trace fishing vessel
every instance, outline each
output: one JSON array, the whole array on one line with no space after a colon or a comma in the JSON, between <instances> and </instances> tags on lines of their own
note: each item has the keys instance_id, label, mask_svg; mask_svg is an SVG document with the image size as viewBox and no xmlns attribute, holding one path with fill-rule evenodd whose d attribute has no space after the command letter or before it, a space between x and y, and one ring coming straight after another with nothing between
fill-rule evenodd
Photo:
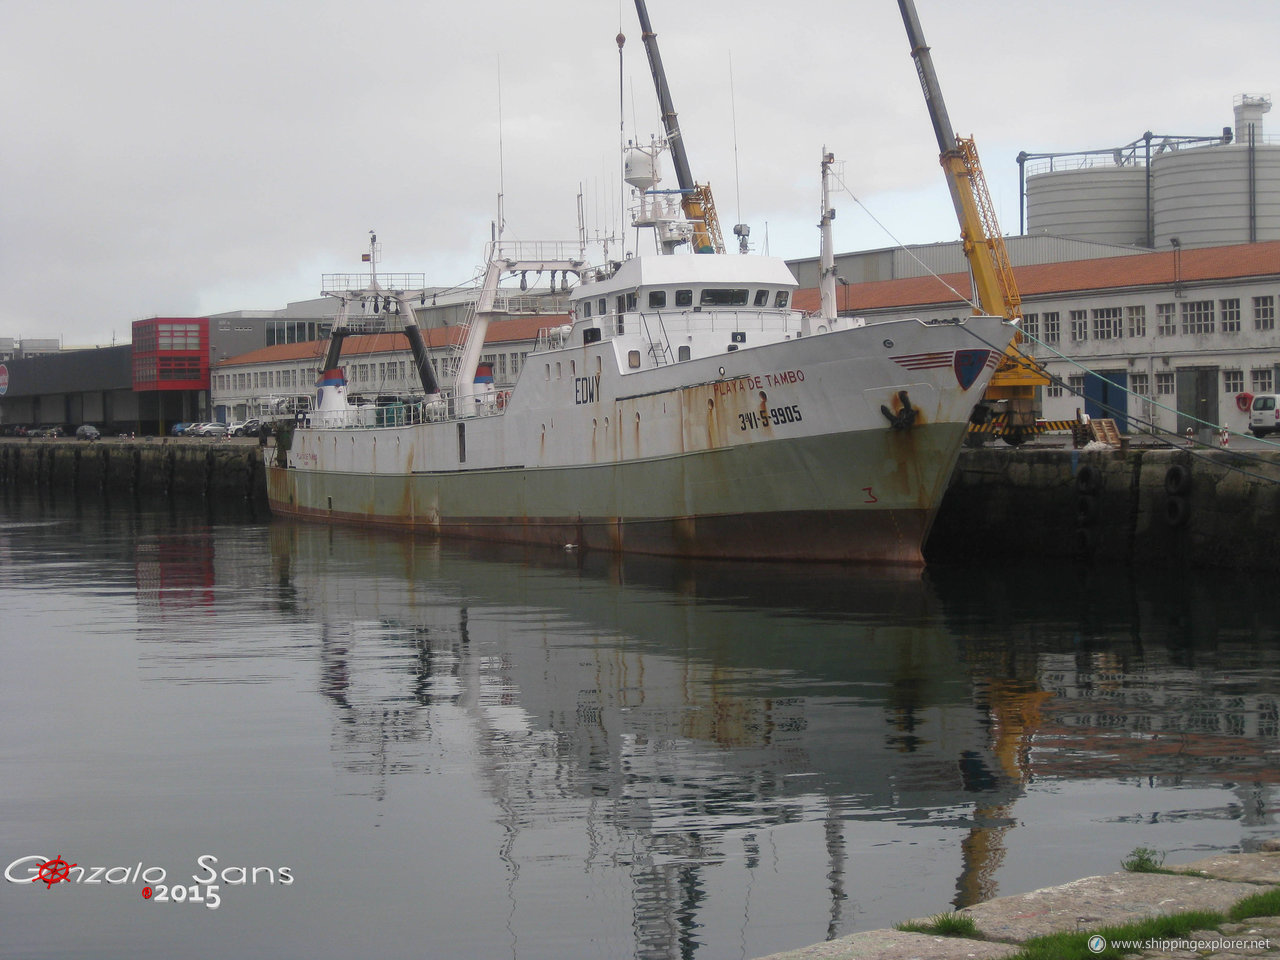
<instances>
[{"instance_id":1,"label":"fishing vessel","mask_svg":"<svg viewBox=\"0 0 1280 960\"><path fill-rule=\"evenodd\" d=\"M421 400L384 408L349 404L338 346L353 327L339 319L320 380L315 408L282 437L268 476L271 507L281 515L419 528L443 535L580 548L700 557L922 563L921 548L962 446L968 419L1012 333L1000 317L976 316L938 324L911 318L872 323L791 309L797 283L781 260L750 255L704 254L640 256L592 267L548 248L495 241L452 385L439 385L415 325L405 326L424 384ZM487 326L497 316L498 278L538 269L570 277L570 315L542 330L510 391L485 382L480 360ZM409 319L420 290L382 290L375 282L343 301L390 300Z\"/></svg>"},{"instance_id":2,"label":"fishing vessel","mask_svg":"<svg viewBox=\"0 0 1280 960\"><path fill-rule=\"evenodd\" d=\"M281 437L267 480L272 510L283 515L420 529L434 534L569 548L694 557L922 564L922 546L954 468L970 416L1015 331L1003 318L983 315L928 322L909 317L870 323L837 315L829 195L832 155L822 151L821 308L813 313L794 308L796 281L782 259L724 251L708 187L694 184L643 2L636 0L668 136L625 148L626 181L635 191L634 225L652 231L653 253L589 260L584 239L568 244L490 241L482 282L441 384L412 309L429 294L380 282L374 267L365 280L327 284L343 303L318 383L315 407ZM385 408L350 403L341 360L341 344L371 301L381 314L399 313L421 382L422 398ZM566 293L570 312L543 328L510 389L498 389L481 360L489 325L504 315L500 282L546 273ZM662 157L673 159L679 186L660 190Z\"/></svg>"}]
</instances>

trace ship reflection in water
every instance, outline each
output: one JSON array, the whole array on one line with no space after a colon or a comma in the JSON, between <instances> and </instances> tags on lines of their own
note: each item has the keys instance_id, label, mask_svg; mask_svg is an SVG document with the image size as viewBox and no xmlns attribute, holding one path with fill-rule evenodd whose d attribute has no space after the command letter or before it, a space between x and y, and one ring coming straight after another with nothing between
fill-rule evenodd
<instances>
[{"instance_id":1,"label":"ship reflection in water","mask_svg":"<svg viewBox=\"0 0 1280 960\"><path fill-rule=\"evenodd\" d=\"M563 889L563 874L626 873L637 956L683 957L708 940L708 926L762 926L770 913L826 911L826 927L779 941L793 945L866 927L864 913L884 924L884 901L900 904L947 877L955 890L916 911L970 904L999 894L1008 833L1018 827L1018 803L1034 781L1087 806L1089 778L1175 787L1202 781L1233 795L1212 811L1130 806L1113 821L1224 819L1239 824L1228 846L1248 848L1272 828L1278 745L1275 631L1261 628L1256 608L1234 622L1194 623L1193 598L1160 593L1138 600L1128 583L1100 592L1096 583L1067 579L1054 618L1073 610L1098 623L1046 621L1044 603L1011 604L970 576L947 571L887 578L846 569L684 563L485 548L449 553L430 542L278 523L271 531L274 578L321 628L322 690L334 705L337 762L358 781L349 788L382 796L393 774L428 770L423 741L465 737L464 754L444 763L472 763L504 831L500 851L516 901ZM1044 882L1046 864L1004 893ZM1110 871L1127 850L1105 840ZM909 852L933 841L943 849Z\"/></svg>"},{"instance_id":2,"label":"ship reflection in water","mask_svg":"<svg viewBox=\"0 0 1280 960\"><path fill-rule=\"evenodd\" d=\"M24 746L0 755L32 757L0 790L8 809L42 811L10 818L7 861L36 851L110 864L150 857L178 873L199 854L288 866L299 881L289 889L227 890L220 912L150 909L144 934L114 903L78 895L76 912L95 911L95 956L162 956L225 945L230 917L264 956L754 957L996 896L1118 869L1128 851L1146 845L1182 862L1212 851L1251 849L1275 831L1280 662L1275 599L1264 591L1232 604L1248 585L1201 576L1136 582L1114 571L979 571L938 569L892 577L845 568L680 562L453 544L313 524L212 522L194 516L56 511L0 530L1 595L31 636L60 636L59 644L7 645L7 658L64 696L63 718L36 726L16 714ZM31 945L66 919L53 895L7 899ZM80 749L85 728L107 745L99 755Z\"/></svg>"}]
</instances>

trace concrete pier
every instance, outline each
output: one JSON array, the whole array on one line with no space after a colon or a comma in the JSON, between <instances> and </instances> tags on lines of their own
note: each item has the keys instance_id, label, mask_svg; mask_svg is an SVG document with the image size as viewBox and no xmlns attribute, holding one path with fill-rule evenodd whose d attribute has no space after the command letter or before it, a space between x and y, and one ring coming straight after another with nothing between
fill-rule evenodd
<instances>
[{"instance_id":1,"label":"concrete pier","mask_svg":"<svg viewBox=\"0 0 1280 960\"><path fill-rule=\"evenodd\" d=\"M1090 931L1154 917L1196 911L1226 912L1244 898L1273 889L1280 880L1280 850L1247 854L1217 856L1169 869L1175 873L1121 873L1089 878L1020 895L995 899L958 911L973 920L981 939L906 932L894 929L869 931L774 955L763 960L996 960L1018 954L1027 940L1052 933ZM1188 935L1186 951L1171 950L1165 945L1144 949L1135 945L1126 955L1143 958L1168 957L1226 958L1280 955L1280 917L1256 917ZM1254 944L1256 948L1240 947L1241 941Z\"/></svg>"},{"instance_id":2,"label":"concrete pier","mask_svg":"<svg viewBox=\"0 0 1280 960\"><path fill-rule=\"evenodd\" d=\"M1155 447L1123 449L1016 448L992 447L963 452L924 552L929 562L989 562L992 557L1073 559L1138 566L1145 569L1174 567L1218 567L1259 570L1280 568L1280 537L1275 536L1280 512L1280 453Z\"/></svg>"},{"instance_id":3,"label":"concrete pier","mask_svg":"<svg viewBox=\"0 0 1280 960\"><path fill-rule=\"evenodd\" d=\"M257 440L174 439L77 441L76 440L0 440L0 485L78 495L132 496L266 504L264 453Z\"/></svg>"}]
</instances>

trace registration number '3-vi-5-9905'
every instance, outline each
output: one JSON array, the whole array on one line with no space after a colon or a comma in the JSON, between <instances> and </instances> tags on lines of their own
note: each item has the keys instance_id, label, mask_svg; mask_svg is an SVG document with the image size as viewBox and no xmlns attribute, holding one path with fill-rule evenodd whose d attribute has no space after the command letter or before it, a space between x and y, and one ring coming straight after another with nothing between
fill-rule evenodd
<instances>
[{"instance_id":1,"label":"registration number '3-vi-5-9905'","mask_svg":"<svg viewBox=\"0 0 1280 960\"><path fill-rule=\"evenodd\" d=\"M795 423L803 421L798 405L793 405L769 409L762 409L758 412L750 411L738 414L740 429L744 431L774 425L782 425L786 423Z\"/></svg>"}]
</instances>

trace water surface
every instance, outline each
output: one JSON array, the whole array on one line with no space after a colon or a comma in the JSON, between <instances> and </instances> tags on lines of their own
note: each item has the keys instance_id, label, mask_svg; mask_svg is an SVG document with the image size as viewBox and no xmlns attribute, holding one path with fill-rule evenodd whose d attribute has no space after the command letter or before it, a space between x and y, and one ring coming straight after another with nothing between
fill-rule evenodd
<instances>
[{"instance_id":1,"label":"water surface","mask_svg":"<svg viewBox=\"0 0 1280 960\"><path fill-rule=\"evenodd\" d=\"M1232 576L1136 577L1117 570L935 568L920 576L825 568L687 563L455 545L349 529L159 509L114 509L11 497L0 504L0 858L20 880L49 860L78 864L66 883L0 883L4 956L132 958L213 955L250 957L749 958L1118 867L1127 852L1144 845L1182 863L1212 852L1250 850L1275 831L1280 661L1275 592ZM185 901L157 900L160 886L183 887Z\"/></svg>"}]
</instances>

